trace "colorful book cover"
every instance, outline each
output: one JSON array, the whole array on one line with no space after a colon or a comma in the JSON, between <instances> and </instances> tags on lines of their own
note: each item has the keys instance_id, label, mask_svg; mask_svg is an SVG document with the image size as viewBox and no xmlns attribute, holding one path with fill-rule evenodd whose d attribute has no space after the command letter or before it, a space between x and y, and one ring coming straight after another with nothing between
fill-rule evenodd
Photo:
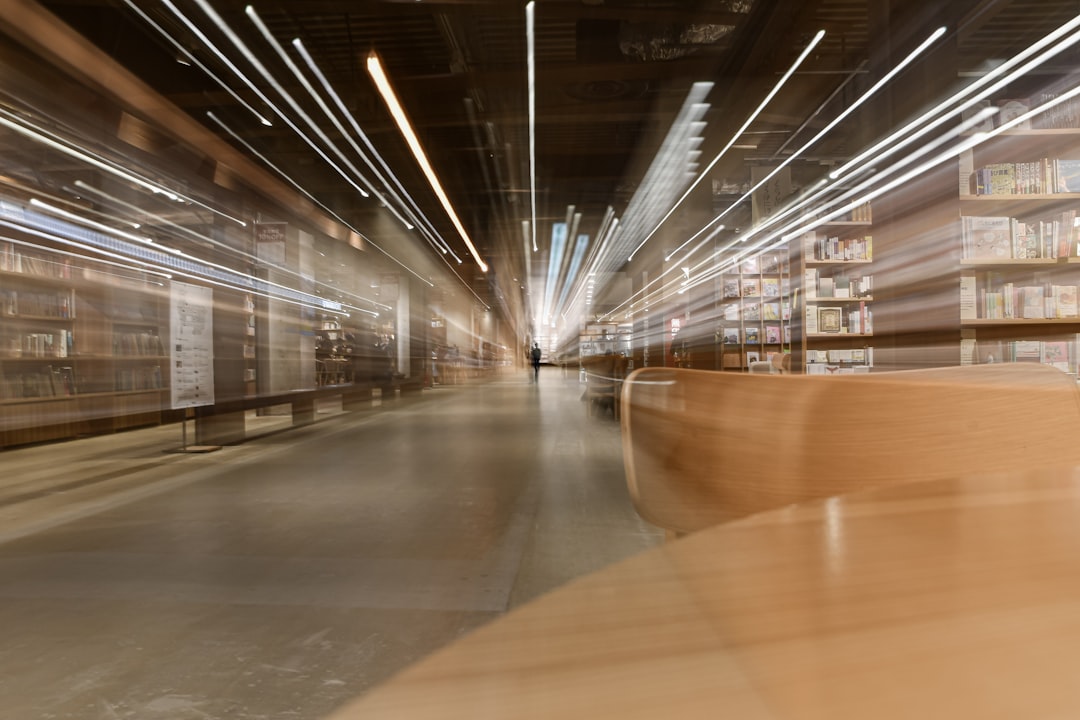
<instances>
[{"instance_id":1,"label":"colorful book cover","mask_svg":"<svg viewBox=\"0 0 1080 720\"><path fill-rule=\"evenodd\" d=\"M1080 160L1070 159L1057 159L1055 163L1057 186L1057 192L1070 193L1080 193Z\"/></svg>"},{"instance_id":2,"label":"colorful book cover","mask_svg":"<svg viewBox=\"0 0 1080 720\"><path fill-rule=\"evenodd\" d=\"M1043 287L1039 286L1026 286L1021 288L1023 304L1023 308L1022 317L1026 319L1039 319L1045 317L1045 295Z\"/></svg>"},{"instance_id":3,"label":"colorful book cover","mask_svg":"<svg viewBox=\"0 0 1080 720\"><path fill-rule=\"evenodd\" d=\"M1072 318L1077 317L1078 312L1077 293L1077 287L1072 285L1054 285L1052 289L1053 304L1055 309L1055 316L1059 318Z\"/></svg>"},{"instance_id":4,"label":"colorful book cover","mask_svg":"<svg viewBox=\"0 0 1080 720\"><path fill-rule=\"evenodd\" d=\"M1012 257L1012 220L1008 217L997 217L965 216L962 220L962 238L966 258L994 258L1004 259Z\"/></svg>"},{"instance_id":5,"label":"colorful book cover","mask_svg":"<svg viewBox=\"0 0 1080 720\"><path fill-rule=\"evenodd\" d=\"M1068 343L1063 341L1055 341L1051 342L1043 342L1041 348L1041 362L1057 368L1065 372L1069 372L1070 368Z\"/></svg>"}]
</instances>

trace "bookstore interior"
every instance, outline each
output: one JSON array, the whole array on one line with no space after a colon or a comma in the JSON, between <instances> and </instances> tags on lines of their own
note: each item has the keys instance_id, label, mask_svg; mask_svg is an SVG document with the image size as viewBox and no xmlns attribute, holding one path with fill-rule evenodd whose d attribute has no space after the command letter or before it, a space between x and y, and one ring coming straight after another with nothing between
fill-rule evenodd
<instances>
[{"instance_id":1,"label":"bookstore interior","mask_svg":"<svg viewBox=\"0 0 1080 720\"><path fill-rule=\"evenodd\" d=\"M975 35L953 35L878 92L862 77L824 108L850 129L846 157L747 158L715 168L657 251L602 270L591 309L570 326L550 335L486 305L464 283L433 282L373 250L364 234L307 201L235 146L195 147L170 124L87 87L64 68L47 66L18 43L4 42L0 58L5 77L0 119L4 150L0 180L0 448L196 417L205 442L230 437L228 416L264 406L255 401L295 392L435 381L505 364L520 367L534 337L543 338L546 359L570 365L595 355L623 355L628 368L662 365L747 373L763 366L810 374L845 374L971 363L1039 362L1076 375L1080 357L1080 93L1076 19L1065 18L1058 32L992 60L963 44ZM205 159L224 148L236 155L208 172ZM680 253L690 244L708 250L687 261ZM252 193L251 178L274 189ZM955 73L933 71L947 61ZM423 252L409 262L423 268Z\"/></svg>"}]
</instances>

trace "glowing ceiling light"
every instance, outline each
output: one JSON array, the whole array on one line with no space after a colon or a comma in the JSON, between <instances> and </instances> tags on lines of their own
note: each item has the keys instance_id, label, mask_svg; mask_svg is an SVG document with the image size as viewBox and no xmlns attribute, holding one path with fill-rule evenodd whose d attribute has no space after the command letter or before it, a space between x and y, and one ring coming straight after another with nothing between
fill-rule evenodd
<instances>
[{"instance_id":1,"label":"glowing ceiling light","mask_svg":"<svg viewBox=\"0 0 1080 720\"><path fill-rule=\"evenodd\" d=\"M529 157L532 247L534 252L538 250L536 238L537 217L536 206L536 173L535 126L536 111L535 88L535 2L531 0L525 5L526 23L528 110L529 136Z\"/></svg>"},{"instance_id":2,"label":"glowing ceiling light","mask_svg":"<svg viewBox=\"0 0 1080 720\"><path fill-rule=\"evenodd\" d=\"M299 39L293 39L292 44L312 73L319 81L326 93L334 103L353 131L363 143L367 151L366 153L360 151L350 137L346 133L346 138L379 179L401 203L402 196L407 201L409 206L406 210L416 220L420 230L429 233L444 254L449 252L456 260L460 260L419 207L386 162L378 152L332 85ZM377 161L380 167L400 194L396 194L379 171L372 164L369 156Z\"/></svg>"},{"instance_id":3,"label":"glowing ceiling light","mask_svg":"<svg viewBox=\"0 0 1080 720\"><path fill-rule=\"evenodd\" d=\"M443 189L440 182L427 157L382 67L377 55L373 52L367 57L367 68L401 133L439 200L482 272L488 272L488 266L481 258Z\"/></svg>"}]
</instances>

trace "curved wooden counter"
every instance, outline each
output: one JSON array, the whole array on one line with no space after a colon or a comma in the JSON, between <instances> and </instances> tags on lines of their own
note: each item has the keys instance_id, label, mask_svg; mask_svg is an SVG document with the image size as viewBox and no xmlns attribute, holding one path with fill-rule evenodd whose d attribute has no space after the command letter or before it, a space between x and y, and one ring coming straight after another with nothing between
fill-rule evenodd
<instances>
[{"instance_id":1,"label":"curved wooden counter","mask_svg":"<svg viewBox=\"0 0 1080 720\"><path fill-rule=\"evenodd\" d=\"M333 716L334 720L577 718L583 719L755 718L812 720L914 718L1060 718L1080 716L1080 468L1023 475L911 484L767 513L702 531L577 581L511 613L424 660Z\"/></svg>"}]
</instances>

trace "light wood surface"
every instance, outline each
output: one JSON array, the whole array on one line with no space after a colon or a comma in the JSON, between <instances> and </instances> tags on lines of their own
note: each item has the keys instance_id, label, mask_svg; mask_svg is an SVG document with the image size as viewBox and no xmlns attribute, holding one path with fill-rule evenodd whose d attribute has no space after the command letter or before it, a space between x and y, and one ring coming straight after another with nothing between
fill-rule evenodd
<instances>
[{"instance_id":1,"label":"light wood surface","mask_svg":"<svg viewBox=\"0 0 1080 720\"><path fill-rule=\"evenodd\" d=\"M724 718L798 720L948 718L1080 718L1080 471L1069 469L1019 475L914 483L782 509L713 527L588 576L513 612L417 664L333 716L333 720L444 720Z\"/></svg>"},{"instance_id":2,"label":"light wood surface","mask_svg":"<svg viewBox=\"0 0 1080 720\"><path fill-rule=\"evenodd\" d=\"M1041 364L1018 363L944 368L836 377L759 375L664 368L642 368L629 375L622 390L621 416L627 481L637 510L647 521L676 534L685 534L721 522L805 500L912 481L1080 463L1080 392L1073 377Z\"/></svg>"}]
</instances>

